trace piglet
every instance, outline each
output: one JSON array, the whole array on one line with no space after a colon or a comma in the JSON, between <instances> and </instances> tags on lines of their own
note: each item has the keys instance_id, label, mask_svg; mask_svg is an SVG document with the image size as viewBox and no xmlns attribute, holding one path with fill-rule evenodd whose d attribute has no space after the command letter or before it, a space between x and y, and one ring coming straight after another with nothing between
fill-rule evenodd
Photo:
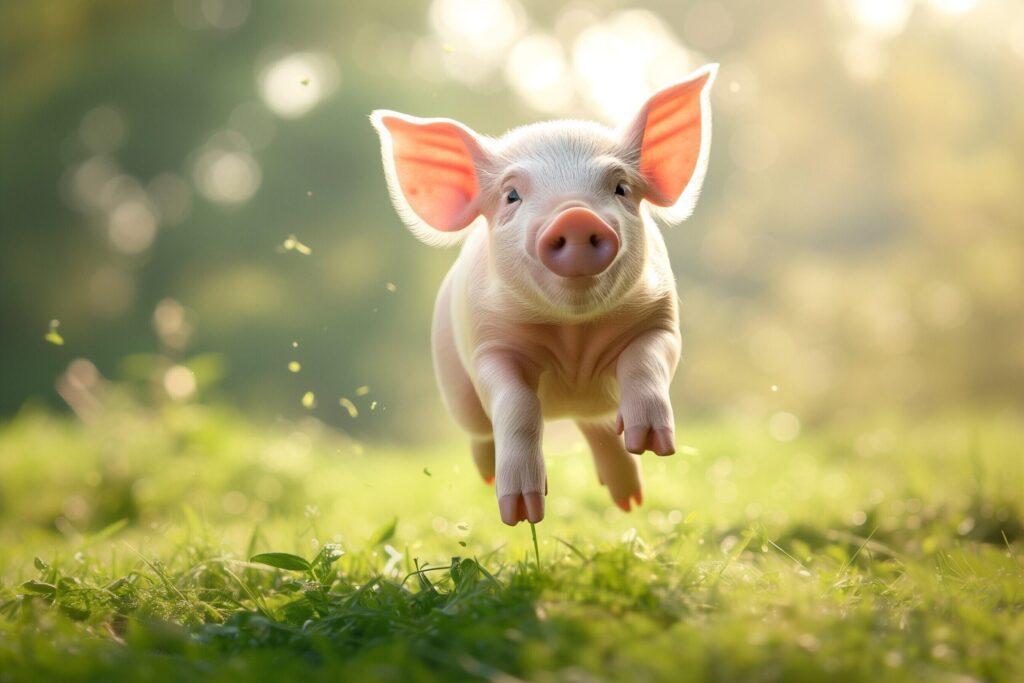
<instances>
[{"instance_id":1,"label":"piglet","mask_svg":"<svg viewBox=\"0 0 1024 683\"><path fill-rule=\"evenodd\" d=\"M680 354L676 287L664 241L651 216L656 210L680 220L692 211L706 171L711 133L709 93L718 65L709 65L653 95L618 131L587 121L551 121L519 127L498 138L483 137L457 121L440 118L423 119L380 109L370 116L380 137L385 175L393 204L414 235L430 245L464 244L441 286L433 313L432 344L434 367L442 397L453 418L470 435L472 456L485 483L495 482L501 520L510 525L543 520L548 486L542 449L544 420L572 417L592 450L598 477L625 512L643 500L639 455L649 450L663 457L675 453L673 412L668 391Z\"/></svg>"}]
</instances>

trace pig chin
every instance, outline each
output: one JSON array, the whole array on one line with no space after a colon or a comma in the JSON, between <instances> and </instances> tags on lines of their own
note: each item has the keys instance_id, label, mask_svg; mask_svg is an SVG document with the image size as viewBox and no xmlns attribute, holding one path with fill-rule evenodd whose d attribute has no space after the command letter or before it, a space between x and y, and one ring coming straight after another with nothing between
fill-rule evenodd
<instances>
[{"instance_id":1,"label":"pig chin","mask_svg":"<svg viewBox=\"0 0 1024 683\"><path fill-rule=\"evenodd\" d=\"M561 277L546 271L539 274L536 284L545 314L556 319L582 320L598 316L613 308L625 290L624 283L618 268L614 266L596 276Z\"/></svg>"}]
</instances>

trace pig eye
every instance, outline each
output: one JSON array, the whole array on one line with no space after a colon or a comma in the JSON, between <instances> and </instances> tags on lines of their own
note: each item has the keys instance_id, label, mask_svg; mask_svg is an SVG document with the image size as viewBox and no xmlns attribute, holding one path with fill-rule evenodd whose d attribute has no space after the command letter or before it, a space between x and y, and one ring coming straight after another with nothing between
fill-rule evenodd
<instances>
[{"instance_id":1,"label":"pig eye","mask_svg":"<svg viewBox=\"0 0 1024 683\"><path fill-rule=\"evenodd\" d=\"M615 194L621 196L626 196L627 193L625 185L621 182L618 182L615 188Z\"/></svg>"},{"instance_id":2,"label":"pig eye","mask_svg":"<svg viewBox=\"0 0 1024 683\"><path fill-rule=\"evenodd\" d=\"M517 190L513 189L507 193L506 199L508 204L511 204L521 200Z\"/></svg>"}]
</instances>

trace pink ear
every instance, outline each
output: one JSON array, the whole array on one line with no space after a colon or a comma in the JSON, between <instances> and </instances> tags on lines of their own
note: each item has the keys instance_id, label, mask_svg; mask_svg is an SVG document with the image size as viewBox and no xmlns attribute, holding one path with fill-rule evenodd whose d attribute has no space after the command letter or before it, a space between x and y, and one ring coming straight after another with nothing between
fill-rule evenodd
<instances>
[{"instance_id":1,"label":"pink ear","mask_svg":"<svg viewBox=\"0 0 1024 683\"><path fill-rule=\"evenodd\" d=\"M456 122L442 119L419 119L390 112L374 112L373 121L382 139L385 167L395 202L400 214L407 214L401 200L416 216L402 215L413 230L422 237L420 223L441 232L456 232L468 226L479 214L479 186L476 164L483 153L473 133Z\"/></svg>"},{"instance_id":2,"label":"pink ear","mask_svg":"<svg viewBox=\"0 0 1024 683\"><path fill-rule=\"evenodd\" d=\"M639 146L639 170L649 184L648 200L659 206L674 206L692 181L695 186L687 193L695 199L706 168L710 137L710 110L708 96L718 65L708 65L686 80L659 91L646 102L626 132L634 149Z\"/></svg>"}]
</instances>

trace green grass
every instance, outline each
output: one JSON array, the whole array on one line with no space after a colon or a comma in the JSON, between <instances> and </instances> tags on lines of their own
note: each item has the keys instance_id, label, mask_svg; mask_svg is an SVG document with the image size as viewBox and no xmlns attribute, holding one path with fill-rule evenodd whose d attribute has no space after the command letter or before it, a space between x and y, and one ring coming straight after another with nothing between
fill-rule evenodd
<instances>
[{"instance_id":1,"label":"green grass","mask_svg":"<svg viewBox=\"0 0 1024 683\"><path fill-rule=\"evenodd\" d=\"M550 433L548 518L535 528L501 526L491 489L479 482L464 444L418 451L356 443L313 422L252 425L223 410L170 406L157 412L127 406L110 410L90 425L29 411L0 428L0 681L81 680L429 680L526 678L532 680L1007 681L1024 680L1024 561L1021 554L1024 512L1024 424L1015 416L958 417L911 427L886 421L809 433L785 445L770 438L759 422L684 426L679 434L686 447L674 458L647 456L645 505L636 513L622 514L598 484L581 442L556 428Z\"/></svg>"}]
</instances>

